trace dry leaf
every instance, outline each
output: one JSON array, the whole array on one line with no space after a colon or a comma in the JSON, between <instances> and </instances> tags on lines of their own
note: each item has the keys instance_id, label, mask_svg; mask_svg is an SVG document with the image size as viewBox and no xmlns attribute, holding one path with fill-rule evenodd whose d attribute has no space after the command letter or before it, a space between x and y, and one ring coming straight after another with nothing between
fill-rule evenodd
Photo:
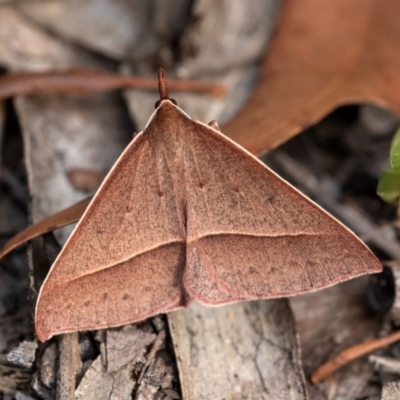
<instances>
[{"instance_id":1,"label":"dry leaf","mask_svg":"<svg viewBox=\"0 0 400 400\"><path fill-rule=\"evenodd\" d=\"M400 25L397 20L400 13L400 2L396 0L381 1L377 0L306 0L300 1L288 0L283 10L277 34L273 40L262 70L259 84L245 107L223 130L230 137L253 153L258 154L276 147L306 127L313 124L340 105L364 102L373 102L379 105L389 107L400 114L400 52Z\"/></svg>"}]
</instances>

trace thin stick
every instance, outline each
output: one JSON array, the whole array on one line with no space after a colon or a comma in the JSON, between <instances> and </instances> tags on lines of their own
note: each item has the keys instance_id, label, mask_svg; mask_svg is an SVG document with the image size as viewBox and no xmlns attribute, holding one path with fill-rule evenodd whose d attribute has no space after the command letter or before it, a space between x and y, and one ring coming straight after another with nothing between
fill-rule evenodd
<instances>
[{"instance_id":1,"label":"thin stick","mask_svg":"<svg viewBox=\"0 0 400 400\"><path fill-rule=\"evenodd\" d=\"M156 90L158 87L158 79L129 76L122 76L105 71L87 70L80 69L61 72L35 73L10 73L0 77L0 100L19 95L57 93L89 93L127 88L151 89ZM171 80L168 85L172 91L190 91L203 93L207 93L214 96L223 96L226 91L225 86L215 82L194 80Z\"/></svg>"},{"instance_id":2,"label":"thin stick","mask_svg":"<svg viewBox=\"0 0 400 400\"><path fill-rule=\"evenodd\" d=\"M62 335L60 335L58 343L60 354L58 364L58 371L56 393L56 400L75 400L75 393L76 375L79 367L80 359L79 355L78 332Z\"/></svg>"},{"instance_id":3,"label":"thin stick","mask_svg":"<svg viewBox=\"0 0 400 400\"><path fill-rule=\"evenodd\" d=\"M311 376L311 381L315 384L319 383L331 374L350 362L373 351L389 345L399 340L400 340L400 329L387 337L368 341L351 347L338 354L338 355L321 366L314 371Z\"/></svg>"}]
</instances>

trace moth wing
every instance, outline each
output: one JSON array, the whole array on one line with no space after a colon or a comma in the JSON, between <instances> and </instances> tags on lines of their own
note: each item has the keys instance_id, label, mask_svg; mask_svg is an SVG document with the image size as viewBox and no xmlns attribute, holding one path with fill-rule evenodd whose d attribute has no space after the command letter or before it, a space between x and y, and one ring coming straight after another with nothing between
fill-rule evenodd
<instances>
[{"instance_id":1,"label":"moth wing","mask_svg":"<svg viewBox=\"0 0 400 400\"><path fill-rule=\"evenodd\" d=\"M184 285L190 296L206 304L214 305L246 299L271 298L289 296L320 289L363 274L379 272L383 267L368 248L348 229L270 170L255 157L217 131L204 124L193 121L192 135L186 150L187 220L187 262L184 278Z\"/></svg>"},{"instance_id":2,"label":"moth wing","mask_svg":"<svg viewBox=\"0 0 400 400\"><path fill-rule=\"evenodd\" d=\"M162 158L157 158L152 155L153 147L141 132L127 148L108 175L52 267L41 289L36 309L35 322L38 338L43 341L56 334L79 330L96 329L120 325L143 319L155 314L177 308L181 305L182 286L180 278L185 261L185 239L170 176Z\"/></svg>"}]
</instances>

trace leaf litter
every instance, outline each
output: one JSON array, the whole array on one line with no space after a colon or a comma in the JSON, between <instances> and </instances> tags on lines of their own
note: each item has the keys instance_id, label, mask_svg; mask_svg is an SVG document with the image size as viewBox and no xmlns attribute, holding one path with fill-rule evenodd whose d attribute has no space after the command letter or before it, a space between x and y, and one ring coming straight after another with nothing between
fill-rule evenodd
<instances>
[{"instance_id":1,"label":"leaf litter","mask_svg":"<svg viewBox=\"0 0 400 400\"><path fill-rule=\"evenodd\" d=\"M82 96L64 97L59 94L52 97L19 98L14 102L18 117L22 128L26 153L25 157L33 205L32 212L33 221L37 221L87 196L86 191L73 186L68 178L68 171L72 168L80 168L102 173L112 164L111 157L115 158L123 147L122 143L129 141L130 124L121 98L114 95L104 95L101 100L91 96ZM361 90L363 96L341 97L335 92L335 98L327 96L328 100L319 107L310 107L310 115L301 105L315 104L304 101L301 90L293 90L297 86L291 84L291 79L297 79L297 84L307 84L298 63L286 61L293 57L300 61L308 58L294 53L296 45L292 44L289 49L285 47L295 32L302 32L300 28L306 24L301 18L303 14L298 11L294 2L288 2L282 12L280 29L273 42L264 66L264 71L272 63L276 62L274 71L281 71L282 75L262 72L261 84L244 110L227 127L226 132L244 146L257 153L274 147L288 138L287 134L292 135L299 132L305 126L315 122L339 104L347 101L356 102L377 99L379 104L389 104L396 110L396 98L383 91L377 79L371 81L378 82L374 87L377 91L366 92ZM365 194L365 189L354 190L358 181L375 182L380 171L377 165L371 169L372 157L377 157L376 153L377 143L381 144L378 157L387 158L390 141L393 131L389 129L379 140L371 134L362 136L370 146L353 145L344 137L343 132L350 137L356 136L356 128L362 126L359 116L363 108L353 108L339 110L329 123L324 121L309 132L299 137L300 142L289 143L285 151L288 157L306 165L307 176L318 176L327 189L323 192L325 197L331 195L338 210L343 201L349 208L351 217L356 215L355 221L362 221L368 213L374 234L368 243L384 256L387 249L383 248L379 240L385 232L378 229L380 225L388 224L394 217L393 209L383 205L376 199L371 200L371 191ZM300 297L292 300L295 315L300 333L303 352L303 360L306 376L322 362L348 346L372 337L376 333L383 332L376 318L367 312L364 296L368 289L368 282L364 278L310 295ZM110 68L127 68L127 59L132 65L128 67L138 70L144 75L148 76L153 74L152 68L143 55L135 55L134 62L128 53L110 55L107 50L96 47L95 51L112 58L112 62L99 58L83 48L93 49L94 45L66 33L60 34L64 39L49 34L57 28L52 26L49 32L47 22L36 19L34 25L29 19L34 18L34 11L25 10L21 13L11 6L0 6L0 20L5 21L0 32L0 41L3 45L0 49L0 64L10 71L41 71L84 66L98 66ZM66 347L64 352L73 354L77 345L81 360L78 375L78 383L77 398L89 398L81 397L85 387L99 388L104 383L106 398L125 398L133 393L136 398L178 398L181 394L173 360L172 344L166 324L153 319L149 324L155 336L164 330L166 337L163 347L159 348L152 362L147 367L139 387L136 387L134 376L139 377L153 348L150 343L142 347L141 353L136 360L129 361L111 374L118 374L117 378L106 372L107 356L119 361L119 355L113 349L123 348L123 341L106 351L108 332L95 335L88 333L81 334L81 340ZM193 394L201 387L196 379L190 376L191 361L197 360L198 376L206 375L204 384L208 388L220 386L221 390L228 390L220 378L212 376L209 370L216 366L206 362L208 357L206 351L208 346L215 349L216 362L221 362L224 358L229 359L225 341L220 342L219 336L212 333L218 328L219 335L222 328L238 322L238 327L224 334L222 339L231 340L234 347L242 342L237 337L229 338L230 334L241 330L242 308L264 307L267 303L274 310L287 306L285 300L279 301L274 308L273 302L239 306L231 310L185 310L186 315L180 314L174 315L169 321L176 355L188 354L177 359L180 375L180 382L185 398L195 398ZM218 63L209 66L199 61L196 71L196 58L193 53L201 60L203 50L206 55L214 46L202 47L201 40L192 49L190 45L197 42L191 38L186 45L187 64L184 57L177 72L181 76L201 78L211 77L219 81L225 76L224 82L230 93L230 99L235 98L235 106L224 101L198 95L182 95L177 101L192 115L200 120L215 119L222 121L232 115L243 103L254 85L258 62L262 55L260 46L258 52L248 53L248 57L230 69L231 62L228 54L220 59L227 60L225 65ZM16 375L1 371L0 387L6 399L19 393L39 398L54 398L55 388L60 391L60 385L66 385L65 381L57 382L59 372L54 364L54 352L64 348L54 341L50 344L40 345L38 353L40 366L38 372L24 371ZM311 399L341 398L348 399L363 395L379 396L379 379L372 366L363 359L344 370L340 371L326 382L317 386L307 384ZM17 294L11 295L15 300L10 301L7 296L0 295L6 315L0 316L0 329L5 326L0 343L4 341L3 354L7 354L21 342L33 340L33 332L29 322L30 318L26 302L24 307L27 312L21 314L21 308L16 299L23 298L27 285L26 280ZM371 1L366 6L338 4L338 10L354 20L355 10L360 11L358 19L369 22L377 31L382 25L382 20L386 22L385 33L394 35L395 31L386 16L396 8L396 2L390 2L385 6L381 6L376 2ZM185 27L187 31L200 32L213 24L210 14L215 15L222 11L217 9L213 13L209 13L211 5L206 1L196 1L196 6L189 13L185 5L178 9L184 16L194 11L198 19L193 21L186 20L186 26L182 27L182 18L178 21L170 16L161 20L165 31L182 33ZM244 377L235 378L235 367L239 372L251 371L251 368L242 369L243 359L251 360L250 354L257 349L256 344L260 334L259 319L256 325L248 324L250 330L247 340L254 334L254 343L247 343L236 349L239 362L231 364L233 378L239 380L232 398L243 398ZM130 114L140 130L141 118L147 118L149 110L153 108L154 99L151 94L137 90L126 92L125 96ZM291 332L288 337L292 344L285 347L296 353L295 334L292 317L289 315L282 321L275 319L265 321L268 340L278 340L279 335L271 328ZM149 52L155 60L161 57L166 64L173 65L173 52L169 50L171 44L160 40L160 33L155 33L152 40L158 41L157 46ZM17 263L22 266L22 271L26 271L27 265L23 266L24 254L21 250L11 254L2 262L5 278L11 282ZM305 398L299 366L293 366L286 370L286 375L296 380L301 390L290 398ZM29 42L29 46L19 39L12 45L4 46L5 40L1 33L7 30L7 20L11 21L8 29L12 29L15 38L26 37L37 42ZM240 20L240 14L246 15L237 1L227 17ZM211 320L214 327L208 331L206 326L196 328L195 322L200 312L204 314L204 324ZM12 206L15 201L9 192L2 190L0 202L5 201ZM255 371L250 375L250 379L260 379L258 363L264 361L255 356ZM273 29L267 28L258 35L257 43L266 43L266 37ZM308 7L321 7L317 12L325 16L323 7L310 1L303 5L305 14ZM129 343L138 328L128 326L126 337ZM161 15L164 8L155 2L151 5L155 15ZM298 95L292 104L287 91L281 88L285 85ZM290 69L278 68L280 64L297 67L297 76L292 77ZM308 163L304 160L304 155L292 148L305 149L312 147L307 153L309 158ZM317 17L313 27L308 17L306 26L310 30L318 28ZM335 324L332 325L332 309L341 311L337 316ZM272 3L259 1L259 7L265 11ZM374 42L380 36L373 36L376 31L369 29L368 36ZM318 194L318 187L313 189L304 189L311 196ZM67 237L68 231L56 234L61 242ZM346 70L357 72L362 70L362 65L355 63L356 67ZM13 165L13 173L21 180L21 171ZM254 308L245 315L256 320L256 313ZM300 117L291 118L291 109L300 111ZM324 61L320 55L317 59L313 58L315 69L320 68L316 61ZM97 119L103 122L99 124L94 121L93 107L97 110ZM298 40L309 40L310 36L298 34ZM310 310L320 314L306 320ZM14 232L19 229L4 226L5 232ZM70 40L81 43L78 51L74 45L69 43ZM112 145L116 149L108 153L101 153ZM175 326L181 326L178 337L173 331ZM387 70L396 63L394 58L391 63L386 62ZM227 374L230 370L225 364L221 371ZM330 20L334 20L337 10L332 10ZM248 42L244 41L244 45L255 40L249 33ZM354 74L348 73L355 81L353 88L358 88ZM375 70L367 70L362 78L366 80L365 74L372 74ZM246 132L245 136L235 137L239 131ZM26 322L20 326L14 324L21 319ZM214 34L215 49L220 44ZM333 80L332 71L324 79ZM339 41L337 47L326 51L337 50L343 42ZM248 122L253 129L242 129ZM333 34L335 30L327 28L325 32ZM396 344L388 351L396 353ZM35 392L30 387L30 378L34 384ZM240 29L246 26L246 21L241 21ZM318 88L325 85L316 79ZM271 356L271 352L267 351L264 360ZM4 146L3 159L8 154ZM221 320L217 313L226 314ZM283 328L282 324L289 324L290 328ZM73 163L85 160L83 165ZM263 119L257 110L262 109ZM36 54L30 49L40 49ZM353 161L356 156L358 161L357 166ZM288 38L281 38L285 31ZM51 139L55 132L60 135ZM276 103L270 107L268 101ZM277 113L275 107L284 112ZM337 157L331 155L332 148ZM104 159L104 166L98 161ZM329 346L332 341L338 345ZM274 20L272 11L269 18ZM310 78L318 78L318 73ZM21 220L25 218L23 209ZM66 380L71 380L71 376L66 376ZM190 336L191 342L185 345ZM230 12L222 7L224 13ZM323 18L321 23L329 21ZM42 23L47 29L41 29ZM18 53L12 50L18 47ZM10 233L3 238L10 238ZM266 126L264 120L271 124ZM28 276L22 272L20 276ZM351 35L346 31L347 38ZM316 306L322 304L322 309ZM259 106L254 107L255 101ZM47 133L41 137L43 131ZM156 30L153 24L151 29ZM342 156L348 153L347 158ZM311 329L315 323L315 329Z\"/></svg>"}]
</instances>

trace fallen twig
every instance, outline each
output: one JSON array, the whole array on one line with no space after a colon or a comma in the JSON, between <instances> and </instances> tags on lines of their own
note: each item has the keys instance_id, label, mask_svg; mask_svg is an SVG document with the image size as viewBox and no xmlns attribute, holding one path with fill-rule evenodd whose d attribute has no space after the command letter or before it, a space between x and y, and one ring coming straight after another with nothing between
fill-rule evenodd
<instances>
[{"instance_id":1,"label":"fallen twig","mask_svg":"<svg viewBox=\"0 0 400 400\"><path fill-rule=\"evenodd\" d=\"M321 366L314 371L311 376L311 382L317 384L336 371L348 363L373 351L381 348L400 340L400 330L399 330L384 338L376 339L364 342L365 343L358 344L347 349L338 354L338 355Z\"/></svg>"},{"instance_id":2,"label":"fallen twig","mask_svg":"<svg viewBox=\"0 0 400 400\"><path fill-rule=\"evenodd\" d=\"M89 93L127 88L152 89L158 89L158 79L139 77L118 75L111 72L79 69L62 72L30 73L12 73L6 74L0 77L0 100L19 95L35 94L58 93ZM170 80L168 84L171 91L190 91L194 92L207 93L214 96L223 96L226 91L224 85L215 82L196 80Z\"/></svg>"}]
</instances>

